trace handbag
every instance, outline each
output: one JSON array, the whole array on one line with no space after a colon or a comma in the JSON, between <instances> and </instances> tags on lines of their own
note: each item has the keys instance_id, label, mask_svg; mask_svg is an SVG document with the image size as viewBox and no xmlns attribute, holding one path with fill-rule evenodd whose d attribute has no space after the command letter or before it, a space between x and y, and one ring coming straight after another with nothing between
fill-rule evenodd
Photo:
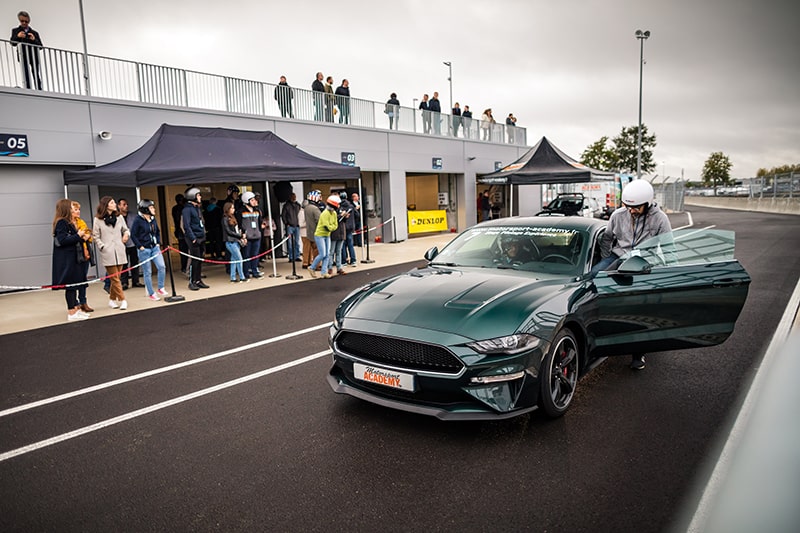
<instances>
[{"instance_id":1,"label":"handbag","mask_svg":"<svg viewBox=\"0 0 800 533\"><path fill-rule=\"evenodd\" d=\"M91 266L95 266L96 262L93 247L87 243L85 249L83 241L76 244L76 258L78 263L89 262Z\"/></svg>"}]
</instances>

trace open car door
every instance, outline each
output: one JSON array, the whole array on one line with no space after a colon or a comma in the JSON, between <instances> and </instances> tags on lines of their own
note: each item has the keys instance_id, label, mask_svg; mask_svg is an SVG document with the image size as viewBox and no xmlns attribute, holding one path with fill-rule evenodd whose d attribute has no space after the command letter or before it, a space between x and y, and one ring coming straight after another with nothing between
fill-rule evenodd
<instances>
[{"instance_id":1,"label":"open car door","mask_svg":"<svg viewBox=\"0 0 800 533\"><path fill-rule=\"evenodd\" d=\"M591 348L598 355L616 355L711 346L724 342L732 332L746 299L751 279L740 263L734 259L734 232L709 229L687 229L661 235L646 241L623 258L616 271L599 272L594 281L597 292L594 318L588 326L597 344Z\"/></svg>"}]
</instances>

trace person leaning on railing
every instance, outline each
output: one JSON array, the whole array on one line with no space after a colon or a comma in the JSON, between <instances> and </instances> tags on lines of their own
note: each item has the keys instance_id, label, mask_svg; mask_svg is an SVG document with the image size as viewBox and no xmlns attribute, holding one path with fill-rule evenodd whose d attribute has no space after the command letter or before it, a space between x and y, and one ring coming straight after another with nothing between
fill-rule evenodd
<instances>
[{"instance_id":1,"label":"person leaning on railing","mask_svg":"<svg viewBox=\"0 0 800 533\"><path fill-rule=\"evenodd\" d=\"M39 52L38 47L44 46L38 32L29 26L30 22L30 15L24 11L19 11L18 16L19 26L12 29L11 37L12 45L23 44L18 51L19 58L23 68L26 88L31 89L34 82L36 89L42 90L42 84L40 70Z\"/></svg>"}]
</instances>

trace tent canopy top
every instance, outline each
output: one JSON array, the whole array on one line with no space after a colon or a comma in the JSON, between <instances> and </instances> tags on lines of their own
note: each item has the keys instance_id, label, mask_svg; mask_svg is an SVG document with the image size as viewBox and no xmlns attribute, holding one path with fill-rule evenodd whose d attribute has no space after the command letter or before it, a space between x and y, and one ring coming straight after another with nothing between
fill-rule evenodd
<instances>
[{"instance_id":1,"label":"tent canopy top","mask_svg":"<svg viewBox=\"0 0 800 533\"><path fill-rule=\"evenodd\" d=\"M588 182L593 180L612 179L615 173L593 169L582 164L567 155L550 142L545 136L540 141L516 161L495 172L483 175L477 179L478 183L491 184L550 184Z\"/></svg>"},{"instance_id":2,"label":"tent canopy top","mask_svg":"<svg viewBox=\"0 0 800 533\"><path fill-rule=\"evenodd\" d=\"M210 128L162 124L158 130L143 146L119 160L92 169L64 172L64 184L80 184L136 187L150 185L216 183L235 181L289 181L343 179L359 179L360 168L326 160L307 153L288 143L270 131L252 131L221 128Z\"/></svg>"}]
</instances>

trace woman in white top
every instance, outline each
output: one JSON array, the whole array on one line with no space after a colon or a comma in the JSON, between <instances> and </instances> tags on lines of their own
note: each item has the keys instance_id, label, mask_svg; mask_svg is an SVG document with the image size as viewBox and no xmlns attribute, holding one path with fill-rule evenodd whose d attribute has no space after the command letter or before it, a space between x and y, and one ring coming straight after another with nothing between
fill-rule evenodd
<instances>
[{"instance_id":1,"label":"woman in white top","mask_svg":"<svg viewBox=\"0 0 800 533\"><path fill-rule=\"evenodd\" d=\"M131 236L124 217L119 214L115 200L109 196L105 196L100 199L95 215L95 220L93 226L93 238L99 252L101 264L105 267L111 281L109 293L109 306L113 309L127 309L127 302L122 287L119 273L127 263L126 243Z\"/></svg>"}]
</instances>

